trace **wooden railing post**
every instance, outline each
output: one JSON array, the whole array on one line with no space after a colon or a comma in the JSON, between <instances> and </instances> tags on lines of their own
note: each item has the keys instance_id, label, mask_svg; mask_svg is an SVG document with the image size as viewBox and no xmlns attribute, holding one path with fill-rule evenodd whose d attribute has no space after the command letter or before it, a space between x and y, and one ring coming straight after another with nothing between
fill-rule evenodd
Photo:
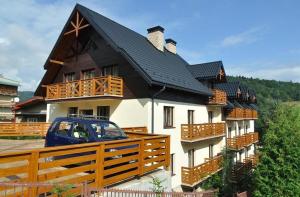
<instances>
[{"instance_id":1,"label":"wooden railing post","mask_svg":"<svg viewBox=\"0 0 300 197\"><path fill-rule=\"evenodd\" d=\"M111 83L112 77L110 74L107 78L107 93L110 94L112 93L111 88Z\"/></svg>"},{"instance_id":2,"label":"wooden railing post","mask_svg":"<svg viewBox=\"0 0 300 197\"><path fill-rule=\"evenodd\" d=\"M104 184L103 182L104 176L103 177L104 169L104 158L105 148L105 144L99 144L101 145L97 148L96 155L96 179L95 177L96 187L99 188L103 188Z\"/></svg>"},{"instance_id":3,"label":"wooden railing post","mask_svg":"<svg viewBox=\"0 0 300 197\"><path fill-rule=\"evenodd\" d=\"M141 139L139 145L139 176L142 176L144 173L144 146L145 142L144 139Z\"/></svg>"},{"instance_id":4,"label":"wooden railing post","mask_svg":"<svg viewBox=\"0 0 300 197\"><path fill-rule=\"evenodd\" d=\"M38 165L39 155L39 151L33 150L31 153L31 154L28 167L28 182L32 183L36 183L38 180ZM37 196L37 187L34 186L29 188L29 196Z\"/></svg>"},{"instance_id":5,"label":"wooden railing post","mask_svg":"<svg viewBox=\"0 0 300 197\"><path fill-rule=\"evenodd\" d=\"M165 168L168 169L170 165L170 136L167 136L166 139L165 144L166 142L166 154L165 152L166 155Z\"/></svg>"}]
</instances>

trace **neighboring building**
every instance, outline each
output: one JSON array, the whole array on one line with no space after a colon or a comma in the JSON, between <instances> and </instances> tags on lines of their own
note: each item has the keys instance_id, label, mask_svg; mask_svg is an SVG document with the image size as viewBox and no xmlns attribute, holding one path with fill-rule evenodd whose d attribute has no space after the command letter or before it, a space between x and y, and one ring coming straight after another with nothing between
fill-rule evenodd
<instances>
[{"instance_id":1,"label":"neighboring building","mask_svg":"<svg viewBox=\"0 0 300 197\"><path fill-rule=\"evenodd\" d=\"M14 117L13 108L15 104L15 98L16 98L18 94L18 90L19 82L10 79L4 78L1 74L0 77L0 122L12 122L14 121Z\"/></svg>"},{"instance_id":2,"label":"neighboring building","mask_svg":"<svg viewBox=\"0 0 300 197\"><path fill-rule=\"evenodd\" d=\"M34 97L25 101L17 103L15 106L14 110L15 112L15 116L16 122L46 122L46 116L47 106L45 101L43 97Z\"/></svg>"},{"instance_id":3,"label":"neighboring building","mask_svg":"<svg viewBox=\"0 0 300 197\"><path fill-rule=\"evenodd\" d=\"M226 75L221 61L204 64L190 65L176 53L176 42L171 39L164 39L164 29L159 26L149 28L147 38L97 13L77 4L57 41L44 66L46 72L34 95L45 97L47 104L47 122L52 122L57 116L92 116L102 119L108 119L115 122L121 127L133 127L146 126L150 132L171 135L171 165L170 169L172 176L170 178L172 187L179 190L184 189L190 190L198 188L200 183L212 174L220 170L219 165L222 159L219 155L225 146L225 121L223 109L227 104L226 92L216 89L218 83L226 83Z\"/></svg>"}]
</instances>

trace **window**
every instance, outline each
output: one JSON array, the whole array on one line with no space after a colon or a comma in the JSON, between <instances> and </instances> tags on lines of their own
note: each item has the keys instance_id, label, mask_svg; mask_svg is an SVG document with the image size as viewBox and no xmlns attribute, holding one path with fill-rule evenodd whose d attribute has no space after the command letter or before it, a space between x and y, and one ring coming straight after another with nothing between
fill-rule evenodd
<instances>
[{"instance_id":1,"label":"window","mask_svg":"<svg viewBox=\"0 0 300 197\"><path fill-rule=\"evenodd\" d=\"M94 77L95 75L95 69L92 69L88 70L82 71L82 77L80 78L85 79L90 79Z\"/></svg>"},{"instance_id":2,"label":"window","mask_svg":"<svg viewBox=\"0 0 300 197\"><path fill-rule=\"evenodd\" d=\"M36 117L28 117L27 120L27 122L38 122L38 118Z\"/></svg>"},{"instance_id":3,"label":"window","mask_svg":"<svg viewBox=\"0 0 300 197\"><path fill-rule=\"evenodd\" d=\"M118 66L114 65L110 65L112 66L107 66L102 68L102 76L106 76L110 75L114 76L118 76L119 73Z\"/></svg>"},{"instance_id":4,"label":"window","mask_svg":"<svg viewBox=\"0 0 300 197\"><path fill-rule=\"evenodd\" d=\"M93 117L93 110L91 109L82 109L84 110L80 110L80 115L84 117Z\"/></svg>"},{"instance_id":5,"label":"window","mask_svg":"<svg viewBox=\"0 0 300 197\"><path fill-rule=\"evenodd\" d=\"M97 118L103 120L109 120L110 114L110 106L98 106L97 109Z\"/></svg>"},{"instance_id":6,"label":"window","mask_svg":"<svg viewBox=\"0 0 300 197\"><path fill-rule=\"evenodd\" d=\"M173 126L173 107L168 106L164 106L164 128L172 128Z\"/></svg>"},{"instance_id":7,"label":"window","mask_svg":"<svg viewBox=\"0 0 300 197\"><path fill-rule=\"evenodd\" d=\"M85 125L78 123L74 123L73 128L71 134L71 136L79 139L83 139L87 140L89 139L89 135L88 130Z\"/></svg>"},{"instance_id":8,"label":"window","mask_svg":"<svg viewBox=\"0 0 300 197\"><path fill-rule=\"evenodd\" d=\"M248 133L248 125L246 123L245 128L245 133Z\"/></svg>"},{"instance_id":9,"label":"window","mask_svg":"<svg viewBox=\"0 0 300 197\"><path fill-rule=\"evenodd\" d=\"M194 167L194 149L190 149L189 151L188 149L188 166L190 167Z\"/></svg>"},{"instance_id":10,"label":"window","mask_svg":"<svg viewBox=\"0 0 300 197\"><path fill-rule=\"evenodd\" d=\"M239 136L243 135L242 134L242 130L241 132L242 129L240 125L238 128L239 132Z\"/></svg>"},{"instance_id":11,"label":"window","mask_svg":"<svg viewBox=\"0 0 300 197\"><path fill-rule=\"evenodd\" d=\"M68 132L72 126L72 122L63 121L59 123L58 127L57 134L63 136L68 136Z\"/></svg>"},{"instance_id":12,"label":"window","mask_svg":"<svg viewBox=\"0 0 300 197\"><path fill-rule=\"evenodd\" d=\"M209 146L209 158L213 158L213 146L215 145L211 144Z\"/></svg>"},{"instance_id":13,"label":"window","mask_svg":"<svg viewBox=\"0 0 300 197\"><path fill-rule=\"evenodd\" d=\"M68 117L77 117L78 115L78 107L69 107L68 110Z\"/></svg>"},{"instance_id":14,"label":"window","mask_svg":"<svg viewBox=\"0 0 300 197\"><path fill-rule=\"evenodd\" d=\"M194 124L194 110L188 110L188 124Z\"/></svg>"},{"instance_id":15,"label":"window","mask_svg":"<svg viewBox=\"0 0 300 197\"><path fill-rule=\"evenodd\" d=\"M247 146L245 153L245 157L248 157L248 153L250 150L249 146L248 148Z\"/></svg>"},{"instance_id":16,"label":"window","mask_svg":"<svg viewBox=\"0 0 300 197\"><path fill-rule=\"evenodd\" d=\"M213 111L209 111L208 114L208 123L212 123L213 121Z\"/></svg>"},{"instance_id":17,"label":"window","mask_svg":"<svg viewBox=\"0 0 300 197\"><path fill-rule=\"evenodd\" d=\"M64 82L70 82L75 80L75 73L73 72L71 73L65 73L64 76Z\"/></svg>"},{"instance_id":18,"label":"window","mask_svg":"<svg viewBox=\"0 0 300 197\"><path fill-rule=\"evenodd\" d=\"M175 154L174 153L170 155L172 156L170 157L171 161L170 160L171 166L171 176L175 176L176 175L175 172Z\"/></svg>"},{"instance_id":19,"label":"window","mask_svg":"<svg viewBox=\"0 0 300 197\"><path fill-rule=\"evenodd\" d=\"M228 138L231 138L231 127L228 127Z\"/></svg>"}]
</instances>

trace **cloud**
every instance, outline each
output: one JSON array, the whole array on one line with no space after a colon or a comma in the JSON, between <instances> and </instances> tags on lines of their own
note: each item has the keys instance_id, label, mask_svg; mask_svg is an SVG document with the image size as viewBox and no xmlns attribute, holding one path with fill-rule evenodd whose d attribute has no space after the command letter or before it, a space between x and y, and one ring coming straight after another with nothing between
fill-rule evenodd
<instances>
[{"instance_id":1,"label":"cloud","mask_svg":"<svg viewBox=\"0 0 300 197\"><path fill-rule=\"evenodd\" d=\"M17 1L5 1L1 2L0 11L0 26L6 28L1 28L0 33L0 73L6 77L20 81L21 85L20 90L35 90L44 73L43 66L51 50L71 12L77 1L69 0L48 2L46 1L22 0ZM116 2L92 0L83 3L88 7L133 29L137 29L139 32L146 31L146 26L152 17L141 14L137 17L132 14L127 14L125 18L117 14L113 10L124 9L122 1Z\"/></svg>"},{"instance_id":2,"label":"cloud","mask_svg":"<svg viewBox=\"0 0 300 197\"><path fill-rule=\"evenodd\" d=\"M273 80L287 81L300 82L300 65L293 64L289 65L279 65L274 63L270 63L260 64L265 66L260 66L255 63L256 64L240 65L233 65L227 68L226 69L227 75L252 77L257 78Z\"/></svg>"},{"instance_id":3,"label":"cloud","mask_svg":"<svg viewBox=\"0 0 300 197\"><path fill-rule=\"evenodd\" d=\"M228 36L223 39L219 45L222 47L229 47L244 44L249 44L254 42L260 39L264 33L264 28L260 27L255 27L241 33L240 33L233 35Z\"/></svg>"}]
</instances>

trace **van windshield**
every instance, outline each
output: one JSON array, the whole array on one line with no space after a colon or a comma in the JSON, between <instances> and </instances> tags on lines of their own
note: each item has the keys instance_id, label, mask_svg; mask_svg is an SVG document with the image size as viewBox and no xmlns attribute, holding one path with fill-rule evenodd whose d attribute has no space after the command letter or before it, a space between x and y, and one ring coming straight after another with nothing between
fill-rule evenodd
<instances>
[{"instance_id":1,"label":"van windshield","mask_svg":"<svg viewBox=\"0 0 300 197\"><path fill-rule=\"evenodd\" d=\"M97 138L125 138L127 137L123 130L116 125L116 124L109 122L93 122L91 125L93 129L96 133Z\"/></svg>"}]
</instances>

